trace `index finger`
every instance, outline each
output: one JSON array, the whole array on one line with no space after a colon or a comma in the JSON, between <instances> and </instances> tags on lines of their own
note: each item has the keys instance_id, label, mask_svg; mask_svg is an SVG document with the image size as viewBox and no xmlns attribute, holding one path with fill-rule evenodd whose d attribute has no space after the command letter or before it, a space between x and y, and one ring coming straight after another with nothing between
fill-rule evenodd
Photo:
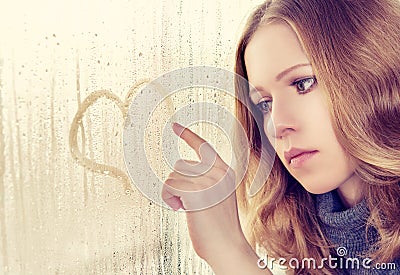
<instances>
[{"instance_id":1,"label":"index finger","mask_svg":"<svg viewBox=\"0 0 400 275\"><path fill-rule=\"evenodd\" d=\"M210 156L212 158L214 163L214 157L216 163L221 165L226 166L225 162L221 159L217 153L208 142L189 129L183 126L178 123L173 123L172 125L173 131L189 145L194 150L201 161L205 161L210 160Z\"/></svg>"}]
</instances>

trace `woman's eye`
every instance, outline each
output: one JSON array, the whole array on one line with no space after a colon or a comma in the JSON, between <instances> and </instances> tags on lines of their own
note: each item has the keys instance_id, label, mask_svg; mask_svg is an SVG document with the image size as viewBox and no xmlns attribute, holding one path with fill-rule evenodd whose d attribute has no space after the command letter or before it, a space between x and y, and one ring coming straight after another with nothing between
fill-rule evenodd
<instances>
[{"instance_id":1,"label":"woman's eye","mask_svg":"<svg viewBox=\"0 0 400 275\"><path fill-rule=\"evenodd\" d=\"M310 78L305 78L300 80L294 81L292 84L292 86L295 86L299 93L303 93L308 91L311 87L317 83L315 82L317 82L315 77L308 77Z\"/></svg>"},{"instance_id":2,"label":"woman's eye","mask_svg":"<svg viewBox=\"0 0 400 275\"><path fill-rule=\"evenodd\" d=\"M256 106L262 113L266 114L270 112L272 108L272 101L268 100L266 100L259 102Z\"/></svg>"}]
</instances>

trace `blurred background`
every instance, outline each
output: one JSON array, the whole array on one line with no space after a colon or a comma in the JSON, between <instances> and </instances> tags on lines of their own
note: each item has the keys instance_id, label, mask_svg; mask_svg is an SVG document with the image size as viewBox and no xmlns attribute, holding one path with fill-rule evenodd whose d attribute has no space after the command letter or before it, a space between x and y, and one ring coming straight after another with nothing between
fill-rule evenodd
<instances>
[{"instance_id":1,"label":"blurred background","mask_svg":"<svg viewBox=\"0 0 400 275\"><path fill-rule=\"evenodd\" d=\"M235 46L247 17L260 0L203 0L195 1L173 0L100 0L94 1L68 0L1 0L0 6L0 274L212 274L206 263L200 260L192 250L183 213L175 213L152 202L140 193L127 175L123 157L122 134L127 107L142 85L169 71L193 65L207 65L233 70ZM210 100L233 111L233 97L219 97L212 93L184 91L173 96L160 116L169 116L178 107L199 100ZM198 122L191 127L215 145L222 156L230 157L229 137L217 127ZM158 141L150 140L146 142L146 151L151 156ZM165 126L165 120L155 118L150 126L156 129ZM160 175L168 175L168 169L155 160L154 169L160 169ZM182 154L192 156L190 151L182 145Z\"/></svg>"}]
</instances>

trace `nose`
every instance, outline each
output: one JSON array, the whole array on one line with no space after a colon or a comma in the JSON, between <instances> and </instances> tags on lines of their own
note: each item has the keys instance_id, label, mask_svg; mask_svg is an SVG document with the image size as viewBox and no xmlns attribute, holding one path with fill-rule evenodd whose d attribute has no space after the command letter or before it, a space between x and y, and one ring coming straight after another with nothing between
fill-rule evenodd
<instances>
[{"instance_id":1,"label":"nose","mask_svg":"<svg viewBox=\"0 0 400 275\"><path fill-rule=\"evenodd\" d=\"M292 108L287 104L283 104L276 99L272 104L272 109L270 115L264 123L265 133L266 131L267 136L271 137L275 139L282 139L294 132L298 130L298 123L297 123L293 108Z\"/></svg>"}]
</instances>

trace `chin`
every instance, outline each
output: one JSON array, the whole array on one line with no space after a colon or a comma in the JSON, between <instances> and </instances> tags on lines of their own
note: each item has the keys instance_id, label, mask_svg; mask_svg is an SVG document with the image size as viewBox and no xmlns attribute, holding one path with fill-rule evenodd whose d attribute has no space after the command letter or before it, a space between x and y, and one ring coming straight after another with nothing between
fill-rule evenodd
<instances>
[{"instance_id":1,"label":"chin","mask_svg":"<svg viewBox=\"0 0 400 275\"><path fill-rule=\"evenodd\" d=\"M312 184L306 184L308 185L302 184L302 185L308 193L315 194L315 195L327 193L331 191L336 189L337 187L336 185L332 186L326 185L328 186L322 186L319 184L316 183Z\"/></svg>"}]
</instances>

